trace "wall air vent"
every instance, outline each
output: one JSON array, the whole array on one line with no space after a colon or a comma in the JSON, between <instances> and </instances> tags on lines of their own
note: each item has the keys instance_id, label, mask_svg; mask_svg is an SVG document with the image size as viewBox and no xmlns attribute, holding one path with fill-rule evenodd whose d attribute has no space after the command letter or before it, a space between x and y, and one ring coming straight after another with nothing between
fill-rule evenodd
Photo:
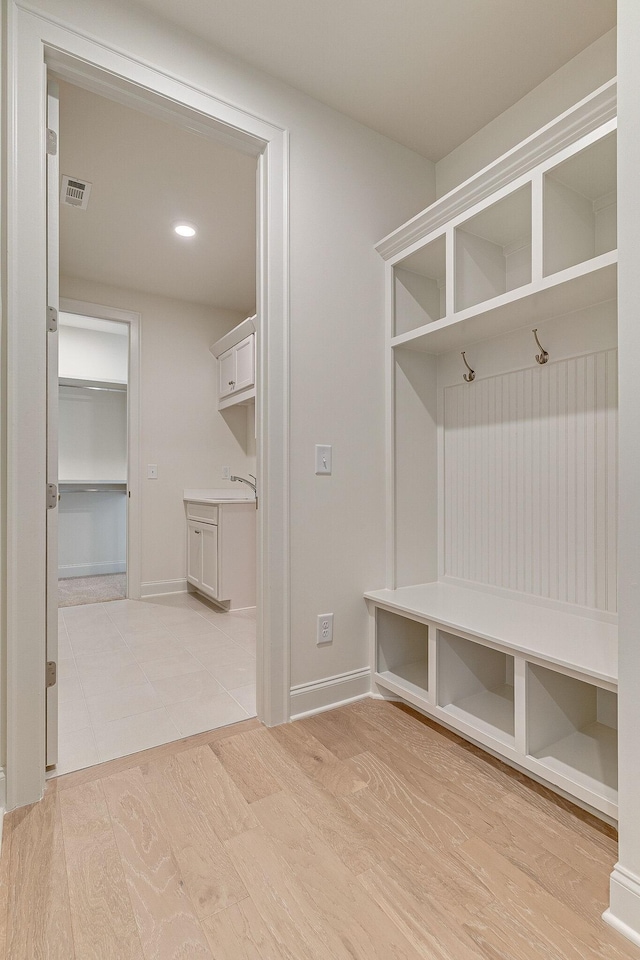
<instances>
[{"instance_id":1,"label":"wall air vent","mask_svg":"<svg viewBox=\"0 0 640 960\"><path fill-rule=\"evenodd\" d=\"M60 200L62 205L69 205L86 211L91 190L92 184L89 182L65 175L62 176L61 195Z\"/></svg>"}]
</instances>

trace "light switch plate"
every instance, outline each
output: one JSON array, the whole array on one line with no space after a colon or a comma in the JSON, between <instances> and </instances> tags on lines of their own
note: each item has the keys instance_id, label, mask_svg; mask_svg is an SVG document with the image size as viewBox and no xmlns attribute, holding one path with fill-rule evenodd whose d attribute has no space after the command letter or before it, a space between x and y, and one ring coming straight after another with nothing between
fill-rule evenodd
<instances>
[{"instance_id":1,"label":"light switch plate","mask_svg":"<svg viewBox=\"0 0 640 960\"><path fill-rule=\"evenodd\" d=\"M331 475L332 471L332 447L329 445L315 445L315 471L316 475Z\"/></svg>"},{"instance_id":2,"label":"light switch plate","mask_svg":"<svg viewBox=\"0 0 640 960\"><path fill-rule=\"evenodd\" d=\"M147 479L158 479L158 469L157 464L147 464Z\"/></svg>"}]
</instances>

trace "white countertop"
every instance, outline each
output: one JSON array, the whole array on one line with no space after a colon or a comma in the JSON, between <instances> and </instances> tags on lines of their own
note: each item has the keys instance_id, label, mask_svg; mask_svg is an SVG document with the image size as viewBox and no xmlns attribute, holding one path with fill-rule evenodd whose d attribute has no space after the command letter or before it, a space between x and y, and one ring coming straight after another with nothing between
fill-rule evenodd
<instances>
[{"instance_id":1,"label":"white countertop","mask_svg":"<svg viewBox=\"0 0 640 960\"><path fill-rule=\"evenodd\" d=\"M250 489L246 484L239 485L235 488L207 489L185 489L183 492L183 501L218 504L231 502L238 503L255 503L255 498L251 493Z\"/></svg>"}]
</instances>

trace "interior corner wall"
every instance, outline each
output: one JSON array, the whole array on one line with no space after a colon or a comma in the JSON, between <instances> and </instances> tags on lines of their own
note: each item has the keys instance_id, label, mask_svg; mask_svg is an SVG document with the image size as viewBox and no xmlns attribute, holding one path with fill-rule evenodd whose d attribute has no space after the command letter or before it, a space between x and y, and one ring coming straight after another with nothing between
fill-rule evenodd
<instances>
[{"instance_id":1,"label":"interior corner wall","mask_svg":"<svg viewBox=\"0 0 640 960\"><path fill-rule=\"evenodd\" d=\"M143 595L172 588L184 589L186 574L186 524L183 500L183 488L223 487L231 485L221 480L222 465L227 465L236 473L255 472L255 442L247 427L247 416L245 407L222 412L217 410L217 365L208 347L244 318L239 313L81 280L61 277L61 296L141 313L140 348L140 418L141 578ZM158 464L158 480L147 480L147 463Z\"/></svg>"},{"instance_id":2,"label":"interior corner wall","mask_svg":"<svg viewBox=\"0 0 640 960\"><path fill-rule=\"evenodd\" d=\"M300 686L368 667L368 618L362 591L385 585L385 527L382 521L385 499L384 326L384 265L373 247L380 239L435 199L435 167L430 161L332 109L149 14L135 4L111 0L33 0L30 7L114 48L289 132L288 166L290 333L290 421L288 443L290 486L290 564L291 684ZM315 443L333 444L333 476L315 477L314 450ZM316 616L329 611L335 614L334 643L316 647ZM285 454L284 436L268 437L275 455ZM157 577L155 559L149 558L144 579ZM165 457L157 453L160 471Z\"/></svg>"},{"instance_id":3,"label":"interior corner wall","mask_svg":"<svg viewBox=\"0 0 640 960\"><path fill-rule=\"evenodd\" d=\"M637 0L619 0L618 153L618 191L624 202L618 205L618 285L619 389L620 416L619 435L619 688L619 836L618 859L611 878L611 905L604 918L640 947L640 769L638 739L640 720L640 512L637 491L640 487L640 448L638 442L638 397L637 360L640 355L640 328L637 321L637 306L640 295L640 275L637 268L637 253L640 246L640 185L637 172L640 165L640 8Z\"/></svg>"},{"instance_id":4,"label":"interior corner wall","mask_svg":"<svg viewBox=\"0 0 640 960\"><path fill-rule=\"evenodd\" d=\"M602 85L616 76L616 32L615 27L583 50L512 106L435 164L437 197L442 197L451 190Z\"/></svg>"}]
</instances>

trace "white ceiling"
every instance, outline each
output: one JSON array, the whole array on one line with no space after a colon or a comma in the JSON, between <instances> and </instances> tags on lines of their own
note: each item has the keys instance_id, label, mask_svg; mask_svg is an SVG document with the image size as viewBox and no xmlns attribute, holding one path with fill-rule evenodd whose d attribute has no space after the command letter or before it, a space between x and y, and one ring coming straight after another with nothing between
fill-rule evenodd
<instances>
[{"instance_id":1,"label":"white ceiling","mask_svg":"<svg viewBox=\"0 0 640 960\"><path fill-rule=\"evenodd\" d=\"M87 211L60 205L60 272L65 275L252 314L255 305L256 187L256 159L74 86L60 82L60 172L93 183ZM198 225L198 235L192 239L181 239L172 232L171 222L183 218Z\"/></svg>"},{"instance_id":2,"label":"white ceiling","mask_svg":"<svg viewBox=\"0 0 640 960\"><path fill-rule=\"evenodd\" d=\"M321 0L188 0L134 0L139 5L434 160L443 157L615 24L615 0ZM87 212L60 206L62 274L250 313L255 305L255 159L209 140L66 83L61 83L60 172L93 183ZM179 239L170 231L171 222L179 217L195 222L200 231L194 240Z\"/></svg>"},{"instance_id":3,"label":"white ceiling","mask_svg":"<svg viewBox=\"0 0 640 960\"><path fill-rule=\"evenodd\" d=\"M187 0L135 0L140 5L218 47L301 90L433 160L437 161L514 103L616 24L616 0L319 0Z\"/></svg>"}]
</instances>

